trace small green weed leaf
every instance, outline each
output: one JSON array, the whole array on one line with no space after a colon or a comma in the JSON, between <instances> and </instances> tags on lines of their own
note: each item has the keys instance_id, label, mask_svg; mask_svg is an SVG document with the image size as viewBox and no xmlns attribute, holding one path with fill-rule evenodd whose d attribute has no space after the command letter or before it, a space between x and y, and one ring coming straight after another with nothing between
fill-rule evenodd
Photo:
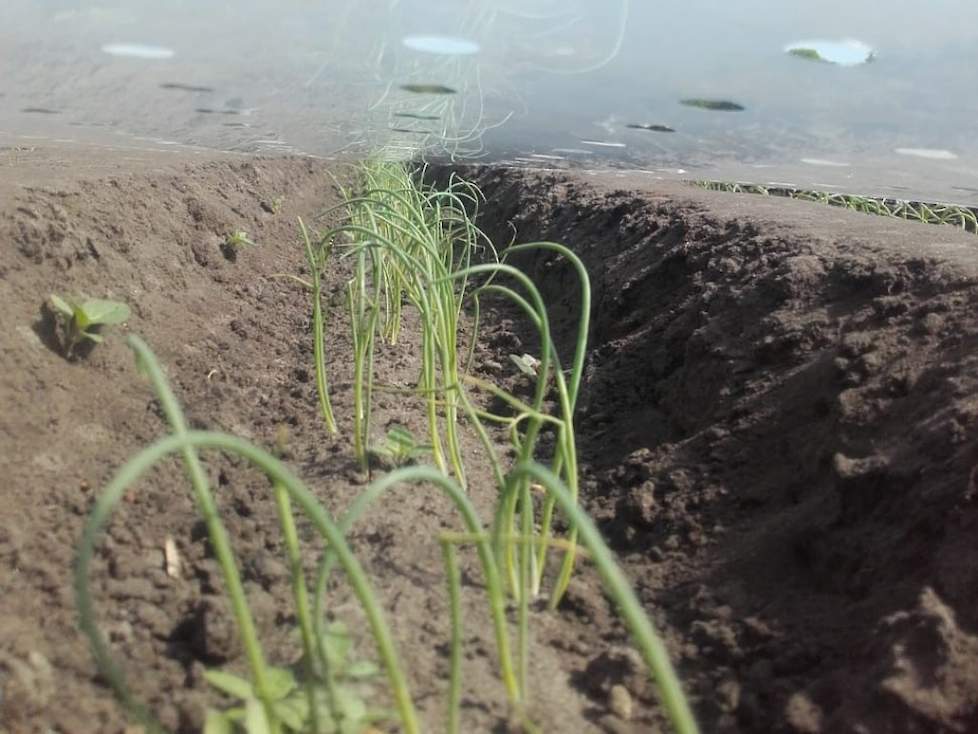
<instances>
[{"instance_id":1,"label":"small green weed leaf","mask_svg":"<svg viewBox=\"0 0 978 734\"><path fill-rule=\"evenodd\" d=\"M203 734L233 734L233 722L222 712L211 709L208 709L206 713Z\"/></svg>"},{"instance_id":2,"label":"small green weed leaf","mask_svg":"<svg viewBox=\"0 0 978 734\"><path fill-rule=\"evenodd\" d=\"M540 361L528 354L519 355L511 354L510 359L523 373L531 377L537 377Z\"/></svg>"},{"instance_id":3,"label":"small green weed leaf","mask_svg":"<svg viewBox=\"0 0 978 734\"><path fill-rule=\"evenodd\" d=\"M358 719L356 720L348 720L344 719L341 723L339 729L340 734L363 734L366 723Z\"/></svg>"},{"instance_id":4,"label":"small green weed leaf","mask_svg":"<svg viewBox=\"0 0 978 734\"><path fill-rule=\"evenodd\" d=\"M75 310L73 306L59 296L52 294L50 297L50 302L54 308L66 316L72 318L74 317Z\"/></svg>"},{"instance_id":5,"label":"small green weed leaf","mask_svg":"<svg viewBox=\"0 0 978 734\"><path fill-rule=\"evenodd\" d=\"M388 440L393 444L411 449L413 449L416 445L415 439L409 430L402 426L394 426L388 431L387 436Z\"/></svg>"},{"instance_id":6,"label":"small green weed leaf","mask_svg":"<svg viewBox=\"0 0 978 734\"><path fill-rule=\"evenodd\" d=\"M375 454L389 458L395 465L400 466L414 460L425 453L431 451L431 446L417 443L411 432L405 427L397 425L389 429L384 444L371 449Z\"/></svg>"},{"instance_id":7,"label":"small green weed leaf","mask_svg":"<svg viewBox=\"0 0 978 734\"><path fill-rule=\"evenodd\" d=\"M118 324L127 320L130 315L130 308L125 303L100 299L85 299L80 305L53 294L49 297L51 306L60 316L61 338L65 356L70 358L75 347L81 340L87 339L95 343L102 343L102 338L88 329L96 326Z\"/></svg>"},{"instance_id":8,"label":"small green weed leaf","mask_svg":"<svg viewBox=\"0 0 978 734\"><path fill-rule=\"evenodd\" d=\"M123 323L130 318L131 313L129 307L123 303L109 300L94 299L83 302L78 310L83 314L84 322L79 319L79 325L83 328L87 326L101 324L111 325Z\"/></svg>"},{"instance_id":9,"label":"small green weed leaf","mask_svg":"<svg viewBox=\"0 0 978 734\"><path fill-rule=\"evenodd\" d=\"M245 710L244 726L247 734L272 734L265 712L260 701L255 698L250 698L246 701Z\"/></svg>"},{"instance_id":10,"label":"small green weed leaf","mask_svg":"<svg viewBox=\"0 0 978 734\"><path fill-rule=\"evenodd\" d=\"M285 698L296 688L297 684L294 674L288 669L277 667L270 667L267 671L267 676L269 688L269 694L273 700L281 700Z\"/></svg>"},{"instance_id":11,"label":"small green weed leaf","mask_svg":"<svg viewBox=\"0 0 978 734\"><path fill-rule=\"evenodd\" d=\"M366 716L367 709L360 695L355 691L346 686L340 685L336 687L335 694L336 706L345 725L340 730L348 731L345 726L346 722L361 724L362 719ZM359 729L354 729L351 731L359 731Z\"/></svg>"},{"instance_id":12,"label":"small green weed leaf","mask_svg":"<svg viewBox=\"0 0 978 734\"><path fill-rule=\"evenodd\" d=\"M297 732L302 732L307 730L306 723L309 717L309 709L307 700L304 694L292 696L275 704L275 711L276 715L283 724L290 729Z\"/></svg>"},{"instance_id":13,"label":"small green weed leaf","mask_svg":"<svg viewBox=\"0 0 978 734\"><path fill-rule=\"evenodd\" d=\"M225 243L233 247L251 246L253 247L257 245L251 240L246 232L242 230L238 230L227 236Z\"/></svg>"},{"instance_id":14,"label":"small green weed leaf","mask_svg":"<svg viewBox=\"0 0 978 734\"><path fill-rule=\"evenodd\" d=\"M346 665L346 658L351 646L351 642L345 625L338 621L330 624L327 628L322 637L323 646L329 663L338 675Z\"/></svg>"},{"instance_id":15,"label":"small green weed leaf","mask_svg":"<svg viewBox=\"0 0 978 734\"><path fill-rule=\"evenodd\" d=\"M203 677L213 686L221 691L241 700L245 700L254 697L253 689L251 683L244 679L236 675L220 670L206 670Z\"/></svg>"}]
</instances>

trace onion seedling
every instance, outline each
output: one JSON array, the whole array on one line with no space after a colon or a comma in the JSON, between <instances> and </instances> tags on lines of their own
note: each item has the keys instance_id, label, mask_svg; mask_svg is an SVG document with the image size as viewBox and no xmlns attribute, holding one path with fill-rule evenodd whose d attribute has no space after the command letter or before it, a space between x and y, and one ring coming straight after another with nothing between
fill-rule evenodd
<instances>
[{"instance_id":1,"label":"onion seedling","mask_svg":"<svg viewBox=\"0 0 978 734\"><path fill-rule=\"evenodd\" d=\"M352 304L370 304L353 309L356 314L376 316L372 327L361 318L351 320L356 341L354 395L362 397L355 412L355 422L369 417L369 393L372 376L372 328L381 330L388 341L395 344L399 332L402 302L406 300L419 311L422 335L422 366L418 389L426 401L432 456L437 467L447 471L449 467L461 483L466 481L457 432L459 371L458 330L467 278L453 279L450 274L468 265L483 236L466 212L466 204L479 200L475 189L455 179L444 192L417 186L410 171L401 164L370 162L363 165L362 188L356 193L346 192L349 220L326 233L328 238L349 237L348 254L356 258ZM359 425L354 434L360 460L367 436Z\"/></svg>"},{"instance_id":2,"label":"onion seedling","mask_svg":"<svg viewBox=\"0 0 978 734\"><path fill-rule=\"evenodd\" d=\"M338 430L331 404L325 363L324 326L324 316L322 306L321 281L321 270L327 261L331 251L331 242L326 240L319 246L319 255L314 251L308 230L300 217L298 221L301 232L311 276L310 290L313 302L313 346L317 392L321 410L329 434L335 434Z\"/></svg>"}]
</instances>

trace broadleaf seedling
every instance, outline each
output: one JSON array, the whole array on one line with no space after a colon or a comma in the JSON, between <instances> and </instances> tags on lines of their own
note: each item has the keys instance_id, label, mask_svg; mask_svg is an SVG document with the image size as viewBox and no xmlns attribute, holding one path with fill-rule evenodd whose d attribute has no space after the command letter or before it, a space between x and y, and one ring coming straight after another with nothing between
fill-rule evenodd
<instances>
[{"instance_id":1,"label":"broadleaf seedling","mask_svg":"<svg viewBox=\"0 0 978 734\"><path fill-rule=\"evenodd\" d=\"M412 433L406 428L402 426L393 426L387 433L386 439L382 445L373 448L373 452L388 459L397 467L403 466L416 460L431 451L430 445L420 444L416 441Z\"/></svg>"},{"instance_id":2,"label":"broadleaf seedling","mask_svg":"<svg viewBox=\"0 0 978 734\"><path fill-rule=\"evenodd\" d=\"M227 260L234 263L237 259L238 251L245 247L255 247L256 243L250 239L247 233L243 230L235 230L226 236L220 246L222 253Z\"/></svg>"},{"instance_id":3,"label":"broadleaf seedling","mask_svg":"<svg viewBox=\"0 0 978 734\"><path fill-rule=\"evenodd\" d=\"M320 644L328 660L333 682L331 687L315 686L317 708L324 716L317 729L324 734L360 734L368 730L372 722L390 719L392 713L370 708L364 699L372 692L367 681L378 676L381 670L372 661L352 659L352 642L346 627L340 622L333 622L324 629ZM207 710L204 734L264 734L269 731L263 714L254 688L248 680L226 671L214 669L205 672L204 677L211 686L241 703L223 711L212 709ZM286 732L306 732L310 730L311 714L307 691L289 668L269 667L269 674L274 714Z\"/></svg>"},{"instance_id":4,"label":"broadleaf seedling","mask_svg":"<svg viewBox=\"0 0 978 734\"><path fill-rule=\"evenodd\" d=\"M256 246L256 243L251 240L246 232L242 230L236 230L226 237L225 242L229 247L239 248L245 246Z\"/></svg>"},{"instance_id":5,"label":"broadleaf seedling","mask_svg":"<svg viewBox=\"0 0 978 734\"><path fill-rule=\"evenodd\" d=\"M131 314L129 307L124 303L116 301L100 299L88 299L80 301L74 301L52 294L50 298L50 304L61 325L61 341L65 356L70 358L76 346L84 339L97 343L104 341L98 331L102 326L121 324L128 320Z\"/></svg>"},{"instance_id":6,"label":"broadleaf seedling","mask_svg":"<svg viewBox=\"0 0 978 734\"><path fill-rule=\"evenodd\" d=\"M540 360L529 354L517 355L512 353L510 356L511 361L518 367L521 372L530 377L537 378L540 365Z\"/></svg>"}]
</instances>

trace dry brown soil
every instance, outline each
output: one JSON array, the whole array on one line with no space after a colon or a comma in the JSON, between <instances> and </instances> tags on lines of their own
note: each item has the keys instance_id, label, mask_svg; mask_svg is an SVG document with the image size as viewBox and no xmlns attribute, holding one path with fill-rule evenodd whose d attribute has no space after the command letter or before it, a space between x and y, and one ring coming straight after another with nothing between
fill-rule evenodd
<instances>
[{"instance_id":1,"label":"dry brown soil","mask_svg":"<svg viewBox=\"0 0 978 734\"><path fill-rule=\"evenodd\" d=\"M978 730L978 475L978 239L952 230L874 218L800 202L742 198L631 179L484 169L469 170L489 198L481 224L500 242L545 238L567 242L587 261L594 288L593 326L580 416L585 506L594 514L667 640L705 732L966 732ZM137 332L156 350L194 426L226 430L269 447L286 426L289 463L332 512L341 512L364 486L346 437L328 437L316 410L307 294L276 274L304 272L294 217L310 220L338 199L325 163L295 158L194 160L148 153L130 159L48 148L6 153L0 171L0 493L0 727L7 731L122 732L125 721L97 677L76 623L69 571L82 524L99 490L129 455L166 432L157 404L118 334ZM134 489L116 512L93 578L102 623L135 688L173 730L196 731L210 694L201 674L208 665L243 665L212 558L179 466L168 462ZM591 569L583 567L558 615L534 611L533 716L547 732L656 731L664 727L650 687ZM442 727L448 630L437 531L459 525L448 503L428 488L405 486L353 531L352 540L388 612L427 731ZM291 663L298 653L281 542L268 483L239 461L209 454L206 459L271 659ZM475 565L466 568L464 731L506 731L507 717ZM51 292L122 298L134 307L130 322L83 358L69 363L53 350L40 307ZM533 336L503 304L490 305L476 360L483 375L518 386L508 356L533 347ZM563 353L568 353L578 292L566 265L544 256L523 261L543 285ZM348 433L351 413L350 344L339 312L330 323L329 361L339 422ZM383 382L409 385L418 371L416 324L408 320L404 345L379 355ZM471 436L464 432L474 502L486 516L495 494ZM419 429L415 401L385 394L378 399L376 431L395 421ZM329 597L333 613L360 630L361 616L341 585ZM220 241L232 230L245 229L258 244L227 260ZM172 535L185 565L179 579L166 574L162 546ZM633 709L627 722L609 694L616 683L628 689ZM329 301L336 304L347 271L341 263L328 279Z\"/></svg>"}]
</instances>

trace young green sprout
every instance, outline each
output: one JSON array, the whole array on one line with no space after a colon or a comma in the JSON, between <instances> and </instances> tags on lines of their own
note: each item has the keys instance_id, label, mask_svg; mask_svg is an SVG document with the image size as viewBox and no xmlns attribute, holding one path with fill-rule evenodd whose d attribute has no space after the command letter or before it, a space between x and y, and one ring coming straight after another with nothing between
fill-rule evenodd
<instances>
[{"instance_id":1,"label":"young green sprout","mask_svg":"<svg viewBox=\"0 0 978 734\"><path fill-rule=\"evenodd\" d=\"M76 346L85 340L100 344L102 338L98 331L103 325L114 325L124 323L130 316L130 309L126 304L116 301L97 299L88 299L81 301L70 301L52 293L50 303L59 319L62 328L61 341L65 356L70 358Z\"/></svg>"},{"instance_id":2,"label":"young green sprout","mask_svg":"<svg viewBox=\"0 0 978 734\"><path fill-rule=\"evenodd\" d=\"M245 246L256 246L245 231L241 230L237 230L227 236L225 240L225 244L231 247L238 248Z\"/></svg>"},{"instance_id":3,"label":"young green sprout","mask_svg":"<svg viewBox=\"0 0 978 734\"><path fill-rule=\"evenodd\" d=\"M386 458L397 468L414 462L423 455L430 453L431 449L430 445L418 444L413 435L408 429L402 426L393 426L387 433L386 440L383 444L372 449L373 453Z\"/></svg>"},{"instance_id":4,"label":"young green sprout","mask_svg":"<svg viewBox=\"0 0 978 734\"><path fill-rule=\"evenodd\" d=\"M242 230L236 230L226 236L220 247L222 253L227 260L234 263L237 259L238 251L245 247L253 247L257 245L251 240L246 232Z\"/></svg>"},{"instance_id":5,"label":"young green sprout","mask_svg":"<svg viewBox=\"0 0 978 734\"><path fill-rule=\"evenodd\" d=\"M529 354L525 354L521 355L511 354L510 359L519 369L523 373L528 376L534 378L538 377L538 373L540 365L540 360Z\"/></svg>"}]
</instances>

